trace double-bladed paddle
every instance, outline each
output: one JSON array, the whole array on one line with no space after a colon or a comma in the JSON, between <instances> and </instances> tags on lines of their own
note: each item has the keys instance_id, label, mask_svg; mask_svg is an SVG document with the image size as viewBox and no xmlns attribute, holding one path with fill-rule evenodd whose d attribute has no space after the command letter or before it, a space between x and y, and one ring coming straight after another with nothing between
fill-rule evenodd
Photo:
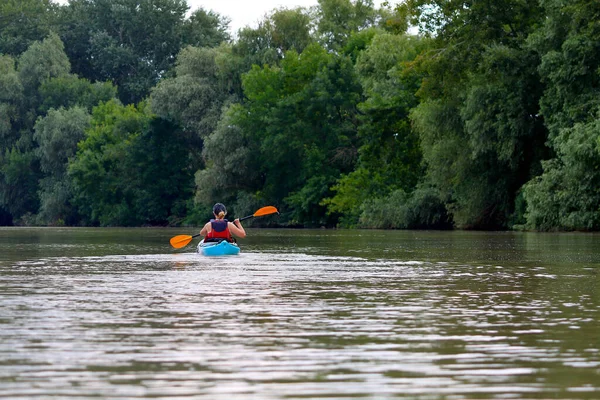
<instances>
[{"instance_id":1,"label":"double-bladed paddle","mask_svg":"<svg viewBox=\"0 0 600 400\"><path fill-rule=\"evenodd\" d=\"M193 235L178 235L170 239L171 246L177 249L184 247L190 243L193 238L200 236L200 234ZM251 218L263 216L278 213L277 208L271 206L267 206L259 209L252 215L244 217L239 219L240 222Z\"/></svg>"}]
</instances>

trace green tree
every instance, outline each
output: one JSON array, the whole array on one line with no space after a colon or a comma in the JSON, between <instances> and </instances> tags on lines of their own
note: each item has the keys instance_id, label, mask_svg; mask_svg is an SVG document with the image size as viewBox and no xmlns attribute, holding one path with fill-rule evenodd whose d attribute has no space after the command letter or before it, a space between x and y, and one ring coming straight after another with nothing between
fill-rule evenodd
<instances>
[{"instance_id":1,"label":"green tree","mask_svg":"<svg viewBox=\"0 0 600 400\"><path fill-rule=\"evenodd\" d=\"M152 90L151 101L152 110L159 116L177 123L185 129L194 133L200 138L205 138L214 130L221 115L221 109L226 102L237 100L239 96L235 86L240 85L235 81L237 77L230 72L236 69L236 60L231 54L231 46L224 45L217 48L200 48L190 47L186 48L179 54L173 77L164 79Z\"/></svg>"},{"instance_id":2,"label":"green tree","mask_svg":"<svg viewBox=\"0 0 600 400\"><path fill-rule=\"evenodd\" d=\"M233 54L243 59L241 74L251 69L252 65L277 65L287 51L292 50L300 53L309 45L314 42L311 32L312 22L309 12L303 8L288 9L283 8L274 10L259 23L257 28L244 27L238 33L238 37L233 46Z\"/></svg>"},{"instance_id":3,"label":"green tree","mask_svg":"<svg viewBox=\"0 0 600 400\"><path fill-rule=\"evenodd\" d=\"M218 14L212 11L207 11L203 8L199 8L191 13L191 14L183 23L181 30L182 43L180 49L186 46L207 47L217 47L224 42L229 40L229 36L226 31L230 22L229 18Z\"/></svg>"},{"instance_id":4,"label":"green tree","mask_svg":"<svg viewBox=\"0 0 600 400\"><path fill-rule=\"evenodd\" d=\"M91 126L86 132L85 139L80 142L76 158L69 164L69 174L74 183L75 202L87 224L114 225L135 225L141 222L133 212L134 196L135 187L130 183L135 177L128 172L126 165L133 143L149 125L150 117L143 107L123 106L115 101L110 101L95 108L92 114Z\"/></svg>"},{"instance_id":5,"label":"green tree","mask_svg":"<svg viewBox=\"0 0 600 400\"><path fill-rule=\"evenodd\" d=\"M203 156L207 161L205 168L196 172L195 178L196 188L195 200L202 207L208 207L216 201L224 201L231 205L231 209L238 214L247 213L252 213L251 209L260 206L262 199L258 198L262 183L260 167L258 169L260 153L258 143L250 140L248 136L244 134L244 123L246 122L247 108L239 103L229 105L224 111L215 131L204 140ZM238 205L238 198L243 198L246 207Z\"/></svg>"},{"instance_id":6,"label":"green tree","mask_svg":"<svg viewBox=\"0 0 600 400\"><path fill-rule=\"evenodd\" d=\"M0 110L8 118L2 125L2 141L0 151L0 207L10 214L12 219L18 221L30 214L37 214L39 204L38 193L38 182L42 177L38 158L35 152L36 144L33 137L34 124L38 115L37 110L40 103L39 88L45 81L54 77L66 76L69 71L69 63L64 51L63 45L57 35L52 34L40 42L35 42L18 58L18 66L15 71L12 59L5 57L1 58L0 68L5 72L0 79L0 83L6 91L1 91Z\"/></svg>"},{"instance_id":7,"label":"green tree","mask_svg":"<svg viewBox=\"0 0 600 400\"><path fill-rule=\"evenodd\" d=\"M215 130L222 114L222 109L228 104L242 98L239 65L239 57L234 56L231 51L231 46L224 44L217 48L202 48L188 47L179 54L173 77L163 80L153 89L150 100L152 110L161 118L171 122L174 126L181 127L185 133L188 165L186 169L195 172L204 166L202 151L204 143ZM194 216L193 192L188 197L189 222L194 223Z\"/></svg>"},{"instance_id":8,"label":"green tree","mask_svg":"<svg viewBox=\"0 0 600 400\"><path fill-rule=\"evenodd\" d=\"M78 107L67 109L63 108L57 109L51 109L45 117L38 119L35 128L34 138L39 146L36 151L44 177L40 182L39 197L40 197L39 222L45 224L73 224L77 222L77 212L71 204L72 193L70 180L66 173L69 160L73 158L77 150L77 145L84 137L84 132L90 124L90 116L84 108Z\"/></svg>"},{"instance_id":9,"label":"green tree","mask_svg":"<svg viewBox=\"0 0 600 400\"><path fill-rule=\"evenodd\" d=\"M25 90L26 96L39 97L37 92L42 83L50 78L67 76L70 71L70 64L68 58L65 53L65 48L63 43L57 34L52 33L42 41L35 42L19 57L18 66L18 70L19 76Z\"/></svg>"},{"instance_id":10,"label":"green tree","mask_svg":"<svg viewBox=\"0 0 600 400\"><path fill-rule=\"evenodd\" d=\"M131 184L135 189L135 195L132 212L139 220L138 224L160 225L177 224L184 220L191 207L189 203L194 194L194 174L197 169L194 160L190 160L189 153L190 136L169 121L159 118L152 118L150 124L134 142L127 160L127 173L131 178Z\"/></svg>"},{"instance_id":11,"label":"green tree","mask_svg":"<svg viewBox=\"0 0 600 400\"><path fill-rule=\"evenodd\" d=\"M90 122L90 116L84 108L78 107L67 109L61 107L60 109L51 109L45 117L38 119L35 128L34 137L39 146L36 150L39 157L41 170L46 173L57 176L63 176L66 172L67 163L75 154L77 150L77 145L84 137L84 132Z\"/></svg>"},{"instance_id":12,"label":"green tree","mask_svg":"<svg viewBox=\"0 0 600 400\"><path fill-rule=\"evenodd\" d=\"M226 31L228 21L213 13L197 10L187 19L188 7L185 0L149 0L141 2L137 0L71 0L67 6L61 7L61 35L66 44L69 57L73 65L73 72L91 81L110 81L118 87L120 99L125 103L132 103L140 101L148 95L151 88L171 69L180 50L188 45L201 46L214 46L228 38Z\"/></svg>"},{"instance_id":13,"label":"green tree","mask_svg":"<svg viewBox=\"0 0 600 400\"><path fill-rule=\"evenodd\" d=\"M23 151L14 147L10 149L5 149L4 153L0 159L0 173L2 176L0 183L0 206L10 214L12 220L19 220L26 215L36 213L39 206L39 201L37 195L38 180L40 177L39 170L39 166L33 151Z\"/></svg>"},{"instance_id":14,"label":"green tree","mask_svg":"<svg viewBox=\"0 0 600 400\"><path fill-rule=\"evenodd\" d=\"M583 123L577 123L571 128L562 129L558 137L552 141L557 157L543 163L544 173L530 181L524 188L524 196L527 203L526 219L528 228L540 230L600 230L600 172L600 116L600 108L595 120Z\"/></svg>"},{"instance_id":15,"label":"green tree","mask_svg":"<svg viewBox=\"0 0 600 400\"><path fill-rule=\"evenodd\" d=\"M427 179L440 193L458 226L466 228L495 229L508 227L514 218L515 202L521 186L539 171L540 160L546 157L543 148L547 132L539 115L539 101L542 91L537 70L539 57L527 47L526 38L543 19L542 10L537 3L514 0L469 3L432 0L410 0L400 6L399 11L410 17L410 22L432 37L432 48L419 58L419 65L425 75L418 93L421 101L411 114L413 123L419 133L427 172Z\"/></svg>"},{"instance_id":16,"label":"green tree","mask_svg":"<svg viewBox=\"0 0 600 400\"><path fill-rule=\"evenodd\" d=\"M16 57L25 51L33 42L41 40L49 35L54 26L56 17L56 5L49 0L3 0L0 4L0 54L11 55Z\"/></svg>"},{"instance_id":17,"label":"green tree","mask_svg":"<svg viewBox=\"0 0 600 400\"><path fill-rule=\"evenodd\" d=\"M420 186L409 194L402 189L398 189L383 197L367 200L362 206L362 213L359 220L358 226L366 228L385 229L448 229L452 227L452 222L437 190L430 187Z\"/></svg>"},{"instance_id":18,"label":"green tree","mask_svg":"<svg viewBox=\"0 0 600 400\"><path fill-rule=\"evenodd\" d=\"M372 0L319 0L316 10L317 18L317 33L319 37L319 42L325 47L334 51L339 51L344 48L353 34L367 28L379 25L382 21L382 15L381 11L375 9L374 5Z\"/></svg>"},{"instance_id":19,"label":"green tree","mask_svg":"<svg viewBox=\"0 0 600 400\"><path fill-rule=\"evenodd\" d=\"M413 37L380 33L372 38L371 44L363 51L359 53L356 68L363 89L365 100L358 105L361 115L358 133L360 138L359 159L357 168L349 174L342 177L334 188L336 195L326 201L329 212L341 214L343 225L356 225L365 203L377 198L381 198L398 189L402 189L408 193L412 191L421 175L421 156L418 137L410 126L409 111L417 105L416 93L420 83L420 76L412 72L411 63L419 53L420 39Z\"/></svg>"},{"instance_id":20,"label":"green tree","mask_svg":"<svg viewBox=\"0 0 600 400\"><path fill-rule=\"evenodd\" d=\"M177 209L185 211L185 201L193 195L193 169L189 168L187 154L188 150L185 135L168 121L155 118L146 104L123 106L118 101L112 100L94 108L90 128L86 131L84 140L79 143L76 157L70 162L68 172L73 182L74 200L85 223L94 225L115 226L165 225L173 218L182 218L176 214Z\"/></svg>"},{"instance_id":21,"label":"green tree","mask_svg":"<svg viewBox=\"0 0 600 400\"><path fill-rule=\"evenodd\" d=\"M40 88L45 82L53 78L59 78L68 76L70 69L70 64L68 59L64 50L64 44L56 34L52 33L42 41L35 42L19 57L17 71L20 82L23 88L23 101L20 112L19 141L22 148L31 148L33 145L32 137L34 124L38 114L38 110L41 103Z\"/></svg>"},{"instance_id":22,"label":"green tree","mask_svg":"<svg viewBox=\"0 0 600 400\"><path fill-rule=\"evenodd\" d=\"M524 189L524 195L527 205L526 219L528 228L546 230L600 230L600 171L600 155L598 146L600 139L600 49L598 45L600 38L598 23L600 19L600 5L597 1L579 0L566 3L553 0L547 0L542 3L546 12L544 23L529 39L530 47L542 57L539 70L545 89L541 102L541 113L544 117L549 130L549 144L556 154L555 158L544 163L544 173L527 184Z\"/></svg>"},{"instance_id":23,"label":"green tree","mask_svg":"<svg viewBox=\"0 0 600 400\"><path fill-rule=\"evenodd\" d=\"M309 46L300 54L293 51L287 52L281 63L281 67L255 67L243 78L244 92L247 99L244 104L230 108L227 117L228 125L223 125L209 138L205 152L209 171L201 173L197 180L197 186L203 191L204 178L209 181L222 172L233 170L237 163L237 171L226 178L231 188L228 200L242 199L246 203L251 199L260 199L288 206L292 211L290 218L291 222L311 225L332 224L325 214L325 208L319 203L330 194L329 188L341 174L349 172L354 166L356 150L357 103L360 97L360 88L351 62L348 58L329 54L320 46L314 44ZM223 144L236 141L239 145L230 157L223 153ZM235 138L225 140L225 133Z\"/></svg>"},{"instance_id":24,"label":"green tree","mask_svg":"<svg viewBox=\"0 0 600 400\"><path fill-rule=\"evenodd\" d=\"M235 200L237 204L245 204L243 210L249 211L259 203L245 192L239 192L231 182L236 181L246 189L253 185L247 181L255 169L246 170L244 179L238 179L241 171L245 169L240 164L247 154L257 154L248 151L244 144L240 143L231 122L232 117L229 113L239 109L235 104L244 101L241 77L255 64L272 63L277 66L285 51L292 49L303 49L311 42L309 17L305 10L299 8L293 10L281 9L275 10L263 20L257 29L245 28L239 33L240 39L232 45L224 44L215 49L188 47L179 53L173 76L162 81L153 91L151 97L152 110L159 116L181 126L185 132L192 134L189 149L191 158L198 162L191 163L199 169L205 163L196 157L204 147L204 159L208 159L208 168L197 171L198 191L196 197L199 207L214 200L225 201L223 196L231 197L233 192L241 195ZM189 220L196 218L193 214L202 215L188 206L190 213Z\"/></svg>"},{"instance_id":25,"label":"green tree","mask_svg":"<svg viewBox=\"0 0 600 400\"><path fill-rule=\"evenodd\" d=\"M70 74L64 76L48 79L41 84L39 91L41 99L41 104L39 108L39 113L44 114L53 108L57 109L61 107L68 108L75 106L82 106L90 113L92 108L102 102L104 102L117 97L117 88L109 82L102 82L91 83L88 79L78 78L76 75Z\"/></svg>"},{"instance_id":26,"label":"green tree","mask_svg":"<svg viewBox=\"0 0 600 400\"><path fill-rule=\"evenodd\" d=\"M11 147L17 140L19 131L24 100L23 87L20 79L15 67L15 60L9 56L0 56L0 149L4 150Z\"/></svg>"}]
</instances>

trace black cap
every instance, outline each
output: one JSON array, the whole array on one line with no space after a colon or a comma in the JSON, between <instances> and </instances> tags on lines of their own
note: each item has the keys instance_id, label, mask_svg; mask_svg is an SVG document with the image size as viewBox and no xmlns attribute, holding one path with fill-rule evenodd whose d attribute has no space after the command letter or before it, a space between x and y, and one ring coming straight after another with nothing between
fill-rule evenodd
<instances>
[{"instance_id":1,"label":"black cap","mask_svg":"<svg viewBox=\"0 0 600 400\"><path fill-rule=\"evenodd\" d=\"M221 203L216 203L213 207L213 214L218 215L222 210L226 215L227 211L225 205Z\"/></svg>"}]
</instances>

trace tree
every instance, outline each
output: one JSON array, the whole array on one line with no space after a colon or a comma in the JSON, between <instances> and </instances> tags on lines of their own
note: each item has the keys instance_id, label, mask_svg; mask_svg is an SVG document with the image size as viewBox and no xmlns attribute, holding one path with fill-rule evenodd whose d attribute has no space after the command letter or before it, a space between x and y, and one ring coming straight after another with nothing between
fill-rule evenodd
<instances>
[{"instance_id":1,"label":"tree","mask_svg":"<svg viewBox=\"0 0 600 400\"><path fill-rule=\"evenodd\" d=\"M277 65L287 51L294 50L299 54L309 45L315 41L311 34L312 23L311 18L307 10L303 8L288 9L280 8L273 11L261 21L256 29L245 27L238 32L238 39L233 45L233 54L243 59L243 70L239 72L244 73L251 69L252 65Z\"/></svg>"},{"instance_id":2,"label":"tree","mask_svg":"<svg viewBox=\"0 0 600 400\"><path fill-rule=\"evenodd\" d=\"M86 132L85 139L79 144L76 158L69 164L69 174L74 183L75 203L86 223L106 226L115 225L135 225L141 222L132 211L136 188L130 183L134 176L127 171L128 155L131 151L132 144L150 124L150 118L143 107L123 106L116 101L112 100L95 108L92 114L91 126Z\"/></svg>"},{"instance_id":3,"label":"tree","mask_svg":"<svg viewBox=\"0 0 600 400\"><path fill-rule=\"evenodd\" d=\"M90 116L84 108L78 107L68 109L62 108L56 109L51 109L45 117L38 119L35 128L34 138L39 146L36 150L40 160L40 165L42 172L56 176L63 176L66 172L66 167L69 159L73 157L77 150L77 145L84 137L84 132L90 122Z\"/></svg>"},{"instance_id":4,"label":"tree","mask_svg":"<svg viewBox=\"0 0 600 400\"><path fill-rule=\"evenodd\" d=\"M125 103L135 103L146 97L151 89L171 68L179 51L187 45L201 46L214 46L228 38L226 31L228 21L215 14L197 10L190 17L186 18L188 7L185 0L150 0L141 2L137 0L71 0L68 5L61 8L61 35L67 46L68 54L76 74L91 81L110 81L118 87L120 99Z\"/></svg>"},{"instance_id":5,"label":"tree","mask_svg":"<svg viewBox=\"0 0 600 400\"><path fill-rule=\"evenodd\" d=\"M18 220L27 215L37 212L39 205L37 194L38 181L40 177L38 164L33 151L23 151L13 146L11 149L6 149L0 158L0 172L2 179L0 182L0 206L10 214L12 220L16 219Z\"/></svg>"},{"instance_id":6,"label":"tree","mask_svg":"<svg viewBox=\"0 0 600 400\"><path fill-rule=\"evenodd\" d=\"M84 137L84 132L90 124L90 116L84 108L78 107L67 109L61 107L60 109L51 109L45 117L38 119L35 128L34 138L39 146L35 151L40 161L40 169L45 174L40 183L39 198L40 196L39 222L46 224L74 224L78 220L76 211L71 204L72 193L70 180L66 173L69 160L73 158L77 150L77 145Z\"/></svg>"},{"instance_id":7,"label":"tree","mask_svg":"<svg viewBox=\"0 0 600 400\"><path fill-rule=\"evenodd\" d=\"M35 42L19 57L18 66L18 72L25 91L25 95L37 98L37 91L43 82L51 78L68 76L70 69L70 64L68 58L65 53L65 48L63 43L56 33L52 33L41 42Z\"/></svg>"},{"instance_id":8,"label":"tree","mask_svg":"<svg viewBox=\"0 0 600 400\"><path fill-rule=\"evenodd\" d=\"M15 60L9 56L0 56L0 149L4 150L10 148L18 139L18 134L20 127L20 123L24 100L23 87L15 67Z\"/></svg>"},{"instance_id":9,"label":"tree","mask_svg":"<svg viewBox=\"0 0 600 400\"><path fill-rule=\"evenodd\" d=\"M221 115L221 109L227 101L233 101L238 99L235 78L230 72L235 66L236 61L231 54L231 48L225 45L218 48L202 48L188 47L180 52L174 71L175 77L164 79L153 89L150 102L154 112L161 117L172 121L192 132L200 138L205 138L214 130Z\"/></svg>"},{"instance_id":10,"label":"tree","mask_svg":"<svg viewBox=\"0 0 600 400\"><path fill-rule=\"evenodd\" d=\"M195 201L201 206L208 207L216 201L224 201L231 205L231 211L235 211L239 214L248 213L252 209L258 208L263 200L258 194L262 183L259 161L260 156L259 143L250 140L249 136L244 133L244 126L246 122L247 108L238 103L226 107L215 131L204 140L203 154L207 167L196 172L195 179L196 186ZM241 198L243 204L238 204Z\"/></svg>"},{"instance_id":11,"label":"tree","mask_svg":"<svg viewBox=\"0 0 600 400\"><path fill-rule=\"evenodd\" d=\"M183 41L179 48L187 46L204 47L217 47L230 39L226 31L230 22L229 18L218 14L212 11L207 11L203 8L199 8L191 13L190 17L185 20L181 29L181 34Z\"/></svg>"},{"instance_id":12,"label":"tree","mask_svg":"<svg viewBox=\"0 0 600 400\"><path fill-rule=\"evenodd\" d=\"M7 116L7 120L2 126L2 144L0 156L0 207L9 213L13 219L18 221L29 214L33 215L38 212L39 202L37 193L39 180L42 176L38 158L35 152L36 144L33 137L33 130L40 101L39 88L46 80L67 75L69 71L69 63L64 51L63 45L57 35L52 34L40 42L35 42L18 58L18 66L15 71L12 59L5 57L1 58L0 68L5 72L0 80L4 90L0 102L0 112Z\"/></svg>"},{"instance_id":13,"label":"tree","mask_svg":"<svg viewBox=\"0 0 600 400\"><path fill-rule=\"evenodd\" d=\"M530 181L524 188L524 196L527 204L526 221L526 227L539 230L600 230L600 194L598 188L600 184L600 118L600 108L595 120L584 123L577 123L571 128L562 129L560 135L551 142L557 153L557 157L543 163L544 173Z\"/></svg>"},{"instance_id":14,"label":"tree","mask_svg":"<svg viewBox=\"0 0 600 400\"><path fill-rule=\"evenodd\" d=\"M185 159L189 160L188 168L194 173L205 165L201 155L204 143L215 130L222 115L222 110L228 104L241 99L241 87L239 67L239 57L234 56L231 52L231 46L224 44L217 48L203 48L187 47L179 54L173 77L163 80L153 89L150 100L152 110L161 118L170 122L174 126L182 128L185 134L187 154ZM193 221L195 213L191 193L187 208L190 213L189 220Z\"/></svg>"},{"instance_id":15,"label":"tree","mask_svg":"<svg viewBox=\"0 0 600 400\"><path fill-rule=\"evenodd\" d=\"M363 90L365 100L358 105L361 114L358 132L361 145L358 151L359 157L356 169L341 178L334 188L336 195L326 201L329 213L342 214L342 224L352 226L356 224L366 202L383 197L400 188L410 193L421 176L421 155L418 136L410 126L409 117L410 110L417 105L416 93L420 83L420 76L413 73L410 64L416 57L419 51L420 40L414 37L394 35L380 32L372 38L372 43L357 56L356 68Z\"/></svg>"},{"instance_id":16,"label":"tree","mask_svg":"<svg viewBox=\"0 0 600 400\"><path fill-rule=\"evenodd\" d=\"M56 5L49 0L3 0L0 4L0 54L9 55L16 57L25 51L34 41L39 41L48 36L54 27L56 15Z\"/></svg>"},{"instance_id":17,"label":"tree","mask_svg":"<svg viewBox=\"0 0 600 400\"><path fill-rule=\"evenodd\" d=\"M329 189L341 173L350 171L354 166L356 150L356 104L360 97L360 89L350 59L329 54L317 44L311 44L300 55L294 51L287 52L281 62L281 67L256 66L242 79L247 100L244 104L230 108L224 124L209 138L205 150L208 170L197 177L197 185L202 191L204 180L214 179L215 174L222 174L229 184L228 200L234 202L240 198L246 203L255 199L286 205L292 210L291 222L312 225L331 225L320 202L330 194ZM230 157L223 153L223 144L236 141L238 146ZM225 134L231 135L234 139L225 139Z\"/></svg>"},{"instance_id":18,"label":"tree","mask_svg":"<svg viewBox=\"0 0 600 400\"><path fill-rule=\"evenodd\" d=\"M539 71L546 88L541 99L541 113L544 117L549 130L549 143L557 156L543 164L544 170L542 175L531 180L524 188L524 196L527 206L526 227L531 229L550 230L600 230L600 194L598 190L600 182L600 150L598 146L600 142L600 58L598 22L600 18L600 5L597 1L579 0L567 3L551 0L542 2L547 16L541 28L531 36L529 42L531 47L541 58Z\"/></svg>"},{"instance_id":19,"label":"tree","mask_svg":"<svg viewBox=\"0 0 600 400\"><path fill-rule=\"evenodd\" d=\"M85 133L85 139L79 143L76 157L70 162L68 173L73 182L74 200L85 223L104 226L130 226L167 224L172 218L182 218L175 211L185 211L184 202L193 195L193 170L188 166L186 136L168 121L155 118L146 104L123 106L118 101L112 100L94 108L90 127Z\"/></svg>"},{"instance_id":20,"label":"tree","mask_svg":"<svg viewBox=\"0 0 600 400\"><path fill-rule=\"evenodd\" d=\"M527 48L526 38L543 19L542 10L537 3L509 0L493 2L450 2L434 0L410 0L399 7L424 34L431 36L433 47L419 58L419 65L425 76L418 94L422 102L411 112L413 124L419 133L429 182L440 192L457 225L464 228L499 229L509 227L514 217L515 204L521 186L539 171L540 162L546 155L543 148L547 133L539 114L539 101L542 91L537 70L540 58Z\"/></svg>"},{"instance_id":21,"label":"tree","mask_svg":"<svg viewBox=\"0 0 600 400\"><path fill-rule=\"evenodd\" d=\"M319 0L319 5L316 10L317 16L317 32L319 36L319 42L325 47L334 51L339 51L344 47L351 36L355 33L370 27L377 26L381 21L381 12L375 9L372 0L357 0L353 2L350 0Z\"/></svg>"},{"instance_id":22,"label":"tree","mask_svg":"<svg viewBox=\"0 0 600 400\"><path fill-rule=\"evenodd\" d=\"M193 177L197 167L189 155L189 136L177 126L166 120L153 117L148 128L143 130L141 135L132 143L131 152L128 156L126 173L132 177L131 185L135 190L132 214L138 218L138 224L158 225L175 224L185 219L187 213L191 208L189 203L194 193Z\"/></svg>"},{"instance_id":23,"label":"tree","mask_svg":"<svg viewBox=\"0 0 600 400\"><path fill-rule=\"evenodd\" d=\"M41 104L38 111L42 114L46 113L51 109L57 109L61 107L68 108L76 106L84 107L90 113L92 108L102 102L104 102L117 97L117 88L109 82L102 82L91 83L88 79L79 78L73 74L63 76L49 79L43 82L39 89L41 100Z\"/></svg>"},{"instance_id":24,"label":"tree","mask_svg":"<svg viewBox=\"0 0 600 400\"><path fill-rule=\"evenodd\" d=\"M32 138L33 128L38 113L38 109L41 103L40 88L45 82L53 78L59 78L68 76L70 71L70 64L64 50L64 44L56 34L52 33L41 42L35 42L19 57L17 71L20 82L23 88L23 102L20 112L19 141L26 146L33 146Z\"/></svg>"}]
</instances>

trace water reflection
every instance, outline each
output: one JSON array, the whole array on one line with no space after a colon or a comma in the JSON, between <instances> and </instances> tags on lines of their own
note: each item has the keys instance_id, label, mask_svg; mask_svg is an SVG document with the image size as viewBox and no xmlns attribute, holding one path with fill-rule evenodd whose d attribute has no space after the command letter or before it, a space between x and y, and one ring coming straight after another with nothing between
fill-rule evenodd
<instances>
[{"instance_id":1,"label":"water reflection","mask_svg":"<svg viewBox=\"0 0 600 400\"><path fill-rule=\"evenodd\" d=\"M438 233L402 234L385 243L378 239L379 231L368 237L337 232L277 237L266 231L261 241L248 241L240 257L203 258L192 252L164 250L164 234L141 241L97 239L87 252L64 246L37 249L38 255L8 256L0 264L0 389L7 398L25 397L130 398L152 397L229 399L342 398L598 398L600 393L599 303L596 252L584 236L583 245L572 238L550 246L523 236L474 234L446 237ZM565 243L569 251L559 251Z\"/></svg>"}]
</instances>

